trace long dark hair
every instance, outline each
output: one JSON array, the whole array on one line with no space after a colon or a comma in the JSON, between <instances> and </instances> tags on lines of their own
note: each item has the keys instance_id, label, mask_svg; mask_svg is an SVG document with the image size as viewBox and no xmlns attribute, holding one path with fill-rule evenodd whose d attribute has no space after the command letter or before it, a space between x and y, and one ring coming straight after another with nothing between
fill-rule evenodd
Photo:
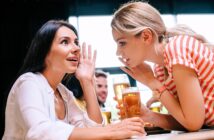
<instances>
[{"instance_id":1,"label":"long dark hair","mask_svg":"<svg viewBox=\"0 0 214 140\"><path fill-rule=\"evenodd\" d=\"M82 99L83 95L83 91L81 85L79 81L74 74L68 74L63 78L62 83L63 84L70 90L72 91L74 96L76 97L74 98L81 99Z\"/></svg>"},{"instance_id":2,"label":"long dark hair","mask_svg":"<svg viewBox=\"0 0 214 140\"><path fill-rule=\"evenodd\" d=\"M29 48L26 56L24 60L24 63L20 70L18 75L20 75L27 72L34 72L32 73L38 72L42 72L45 68L45 59L50 50L53 40L57 31L60 27L65 26L69 28L78 36L77 30L76 30L74 26L73 26L67 22L62 20L49 20L38 30L33 39Z\"/></svg>"}]
</instances>

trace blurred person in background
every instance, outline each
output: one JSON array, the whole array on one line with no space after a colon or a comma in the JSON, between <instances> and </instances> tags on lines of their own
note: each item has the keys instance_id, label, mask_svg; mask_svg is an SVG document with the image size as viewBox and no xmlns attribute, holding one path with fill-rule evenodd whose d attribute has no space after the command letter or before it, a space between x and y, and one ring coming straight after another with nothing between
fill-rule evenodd
<instances>
[{"instance_id":1,"label":"blurred person in background","mask_svg":"<svg viewBox=\"0 0 214 140\"><path fill-rule=\"evenodd\" d=\"M105 103L108 95L108 86L107 75L104 71L100 70L96 70L95 72L95 76L96 88L95 88L97 96L98 102L100 106L101 107L105 107Z\"/></svg>"},{"instance_id":2,"label":"blurred person in background","mask_svg":"<svg viewBox=\"0 0 214 140\"><path fill-rule=\"evenodd\" d=\"M166 28L159 11L146 2L128 2L120 7L114 14L111 24L113 37L117 45L117 54L125 67L121 67L121 69L132 77L150 88L153 92L153 97L152 102L158 100L164 105L170 114L162 114L150 111L149 109L142 105L142 118L145 121L166 129L181 130L196 131L205 126L214 126L214 60L213 45L208 42L204 37L198 34L188 27L184 25L178 25L172 28ZM153 69L145 62L151 62L155 64L155 68Z\"/></svg>"},{"instance_id":3,"label":"blurred person in background","mask_svg":"<svg viewBox=\"0 0 214 140\"><path fill-rule=\"evenodd\" d=\"M7 101L5 116L5 130L2 140L17 140L30 139L39 140L43 139L56 140L68 140L89 139L93 140L98 139L122 139L131 137L133 135L145 135L142 119L136 117L136 118L127 119L119 123L104 127L103 121L95 92L94 75L96 55L96 51L92 51L91 46L86 46L85 42L80 48L76 29L72 25L67 22L59 20L50 20L43 25L38 31L32 41L21 69L20 74L10 91ZM61 82L62 80L67 74L75 74L81 85L84 98L86 102L86 111L82 112L74 102L75 98L72 92L65 87Z\"/></svg>"}]
</instances>

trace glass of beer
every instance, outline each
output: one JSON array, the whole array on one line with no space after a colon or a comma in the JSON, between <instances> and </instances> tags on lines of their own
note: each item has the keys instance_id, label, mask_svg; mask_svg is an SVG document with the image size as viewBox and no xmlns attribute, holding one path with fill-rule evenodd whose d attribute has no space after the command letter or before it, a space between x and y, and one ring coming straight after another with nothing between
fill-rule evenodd
<instances>
[{"instance_id":1,"label":"glass of beer","mask_svg":"<svg viewBox=\"0 0 214 140\"><path fill-rule=\"evenodd\" d=\"M101 110L103 118L105 122L105 124L110 124L111 122L111 113L110 109L106 108L102 108Z\"/></svg>"},{"instance_id":2,"label":"glass of beer","mask_svg":"<svg viewBox=\"0 0 214 140\"><path fill-rule=\"evenodd\" d=\"M161 110L161 106L160 102L156 102L152 104L149 109L153 111L154 112L158 112L158 114Z\"/></svg>"},{"instance_id":3,"label":"glass of beer","mask_svg":"<svg viewBox=\"0 0 214 140\"><path fill-rule=\"evenodd\" d=\"M125 113L125 109L123 105L122 98L122 90L128 87L130 87L130 83L127 75L125 74L117 74L119 75L115 75L113 78L113 86L115 95L117 99L118 105L120 109L120 118L122 119L126 118Z\"/></svg>"},{"instance_id":4,"label":"glass of beer","mask_svg":"<svg viewBox=\"0 0 214 140\"><path fill-rule=\"evenodd\" d=\"M125 110L126 117L128 118L135 117L139 117L140 115L141 105L141 101L139 89L136 87L128 87L130 88L123 89L122 95L122 99Z\"/></svg>"}]
</instances>

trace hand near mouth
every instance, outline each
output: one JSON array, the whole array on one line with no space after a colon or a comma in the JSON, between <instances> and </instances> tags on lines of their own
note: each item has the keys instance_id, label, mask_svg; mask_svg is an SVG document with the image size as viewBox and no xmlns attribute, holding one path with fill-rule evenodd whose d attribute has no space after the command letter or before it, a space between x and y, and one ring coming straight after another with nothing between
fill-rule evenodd
<instances>
[{"instance_id":1,"label":"hand near mouth","mask_svg":"<svg viewBox=\"0 0 214 140\"><path fill-rule=\"evenodd\" d=\"M151 82L157 79L154 76L151 66L150 66L144 62L140 64L135 67L121 67L121 68L124 72L128 74L133 78L138 81L146 85L147 85Z\"/></svg>"},{"instance_id":2,"label":"hand near mouth","mask_svg":"<svg viewBox=\"0 0 214 140\"><path fill-rule=\"evenodd\" d=\"M89 44L86 48L86 43L83 43L82 47L81 48L80 60L79 65L75 74L76 74L76 77L80 80L86 79L91 80L94 78L95 63L96 59L96 49L92 54L92 49L90 45Z\"/></svg>"}]
</instances>

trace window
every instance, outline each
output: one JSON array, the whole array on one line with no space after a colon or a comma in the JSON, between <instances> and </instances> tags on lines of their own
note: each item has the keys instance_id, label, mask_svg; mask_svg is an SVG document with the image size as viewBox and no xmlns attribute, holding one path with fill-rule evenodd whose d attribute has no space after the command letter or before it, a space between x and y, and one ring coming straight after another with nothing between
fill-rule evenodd
<instances>
[{"instance_id":1,"label":"window","mask_svg":"<svg viewBox=\"0 0 214 140\"><path fill-rule=\"evenodd\" d=\"M77 17L71 17L69 18L69 22L75 26L79 32L80 42L81 44L84 40L87 44L91 44L93 48L97 50L97 55L96 68L109 68L122 66L122 63L117 59L116 52L116 44L114 41L112 36L110 23L112 18L112 16L81 16ZM178 23L186 24L188 25L194 30L199 33L200 33L206 37L209 41L214 42L214 28L212 27L214 24L214 15L184 15L178 14L180 15L162 15L162 17L165 23L166 27L170 28L174 26ZM143 96L141 96L142 102L145 104L152 95L152 94L151 90L142 84L138 82L136 84L140 89L142 93ZM111 79L113 75L109 75L108 79L109 83L109 94L107 100L107 104L109 105L113 105L113 108L117 104L113 101L112 100L114 96L112 83L112 79ZM153 65L152 63L149 64Z\"/></svg>"},{"instance_id":2,"label":"window","mask_svg":"<svg viewBox=\"0 0 214 140\"><path fill-rule=\"evenodd\" d=\"M177 23L180 24L185 24L187 25L199 34L203 35L209 42L214 43L214 26L213 28L214 22L214 14L184 14L186 15L182 14L178 14L180 15L177 15Z\"/></svg>"},{"instance_id":3,"label":"window","mask_svg":"<svg viewBox=\"0 0 214 140\"><path fill-rule=\"evenodd\" d=\"M112 18L112 16L82 16L78 17L71 17L69 18L69 22L77 28L79 33L80 41L81 42L85 41L87 44L91 44L93 48L97 50L97 56L96 67L98 68L113 67L117 67L122 66L122 63L117 59L116 52L116 44L113 39L112 35L110 23ZM163 15L162 17L166 24L166 26L171 27L175 25L175 16L171 15Z\"/></svg>"}]
</instances>

